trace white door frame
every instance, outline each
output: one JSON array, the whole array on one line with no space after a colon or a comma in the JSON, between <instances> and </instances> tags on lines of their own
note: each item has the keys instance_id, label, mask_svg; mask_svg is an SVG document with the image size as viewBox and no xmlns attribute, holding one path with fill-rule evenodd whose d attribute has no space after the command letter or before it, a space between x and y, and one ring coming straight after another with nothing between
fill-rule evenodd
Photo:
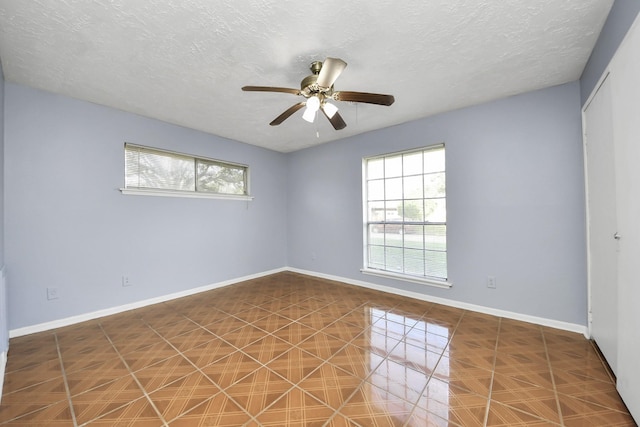
<instances>
[{"instance_id":1,"label":"white door frame","mask_svg":"<svg viewBox=\"0 0 640 427\"><path fill-rule=\"evenodd\" d=\"M587 331L589 340L593 338L592 324L593 320L592 315L592 287L591 266L592 262L590 248L592 238L590 231L590 220L588 196L589 192L588 165L587 135L586 122L586 111L600 88L610 74L609 65L605 70L587 99L581 111L582 127L583 156L585 191L585 214L586 234L587 276L587 295L588 299L587 314Z\"/></svg>"}]
</instances>

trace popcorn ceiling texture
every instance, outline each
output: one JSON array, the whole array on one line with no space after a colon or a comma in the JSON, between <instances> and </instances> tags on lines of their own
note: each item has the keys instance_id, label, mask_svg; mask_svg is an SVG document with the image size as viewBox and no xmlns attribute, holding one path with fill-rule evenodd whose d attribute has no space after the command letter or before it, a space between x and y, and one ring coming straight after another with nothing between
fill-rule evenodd
<instances>
[{"instance_id":1,"label":"popcorn ceiling texture","mask_svg":"<svg viewBox=\"0 0 640 427\"><path fill-rule=\"evenodd\" d=\"M375 1L225 0L148 0L144 1L108 0L1 0L0 5L0 55L6 80L158 119L278 151L287 152L432 115L441 112L579 79L614 0L485 0ZM348 127L336 132L322 116L312 125L301 119L302 110L275 128L267 124L300 98L287 94L241 92L243 85L298 87L311 62L329 56L341 58L349 64L335 84L336 89L394 94L396 101L391 107L345 103L336 103Z\"/></svg>"}]
</instances>

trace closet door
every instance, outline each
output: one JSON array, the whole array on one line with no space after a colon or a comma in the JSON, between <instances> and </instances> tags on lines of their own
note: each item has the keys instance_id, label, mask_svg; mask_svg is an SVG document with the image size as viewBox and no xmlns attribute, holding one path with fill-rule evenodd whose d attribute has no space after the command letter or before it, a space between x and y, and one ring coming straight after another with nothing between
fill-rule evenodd
<instances>
[{"instance_id":1,"label":"closet door","mask_svg":"<svg viewBox=\"0 0 640 427\"><path fill-rule=\"evenodd\" d=\"M618 390L636 421L640 421L640 322L640 18L637 18L615 56L611 64L611 91L614 140L617 196L617 214L620 236L620 245L618 269L618 293L619 297L618 326Z\"/></svg>"},{"instance_id":2,"label":"closet door","mask_svg":"<svg viewBox=\"0 0 640 427\"><path fill-rule=\"evenodd\" d=\"M586 165L588 222L590 305L590 323L591 334L609 363L613 371L617 373L618 343L618 286L617 282L618 256L615 163L610 80L608 76L601 85L585 110L584 120Z\"/></svg>"}]
</instances>

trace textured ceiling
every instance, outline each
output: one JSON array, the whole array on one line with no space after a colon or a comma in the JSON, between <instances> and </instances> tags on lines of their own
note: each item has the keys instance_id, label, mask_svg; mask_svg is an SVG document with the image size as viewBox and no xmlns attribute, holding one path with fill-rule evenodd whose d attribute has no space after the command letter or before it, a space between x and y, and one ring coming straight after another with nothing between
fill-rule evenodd
<instances>
[{"instance_id":1,"label":"textured ceiling","mask_svg":"<svg viewBox=\"0 0 640 427\"><path fill-rule=\"evenodd\" d=\"M113 107L275 150L287 152L424 117L441 112L575 80L579 78L614 0L327 0L320 2L293 0L0 0L0 54L5 80ZM278 127L267 124L300 98L290 94L243 92L239 89L246 85L298 87L311 62L331 56L345 60L349 64L335 84L335 89L394 94L396 101L391 107L339 102L338 107L348 127L336 132L323 116L311 124L301 119L301 110Z\"/></svg>"}]
</instances>

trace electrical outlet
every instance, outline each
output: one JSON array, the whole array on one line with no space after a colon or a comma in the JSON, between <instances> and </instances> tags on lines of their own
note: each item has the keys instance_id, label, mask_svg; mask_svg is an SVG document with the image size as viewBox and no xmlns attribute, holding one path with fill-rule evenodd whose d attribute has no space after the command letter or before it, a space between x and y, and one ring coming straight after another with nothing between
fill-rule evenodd
<instances>
[{"instance_id":1,"label":"electrical outlet","mask_svg":"<svg viewBox=\"0 0 640 427\"><path fill-rule=\"evenodd\" d=\"M122 286L125 287L131 286L133 284L130 281L128 276L122 276Z\"/></svg>"},{"instance_id":2,"label":"electrical outlet","mask_svg":"<svg viewBox=\"0 0 640 427\"><path fill-rule=\"evenodd\" d=\"M49 287L51 288L47 288L47 299L49 300L58 299L59 297L57 288Z\"/></svg>"},{"instance_id":3,"label":"electrical outlet","mask_svg":"<svg viewBox=\"0 0 640 427\"><path fill-rule=\"evenodd\" d=\"M496 280L494 276L488 276L487 279L487 286L488 288L495 289L496 287Z\"/></svg>"}]
</instances>

